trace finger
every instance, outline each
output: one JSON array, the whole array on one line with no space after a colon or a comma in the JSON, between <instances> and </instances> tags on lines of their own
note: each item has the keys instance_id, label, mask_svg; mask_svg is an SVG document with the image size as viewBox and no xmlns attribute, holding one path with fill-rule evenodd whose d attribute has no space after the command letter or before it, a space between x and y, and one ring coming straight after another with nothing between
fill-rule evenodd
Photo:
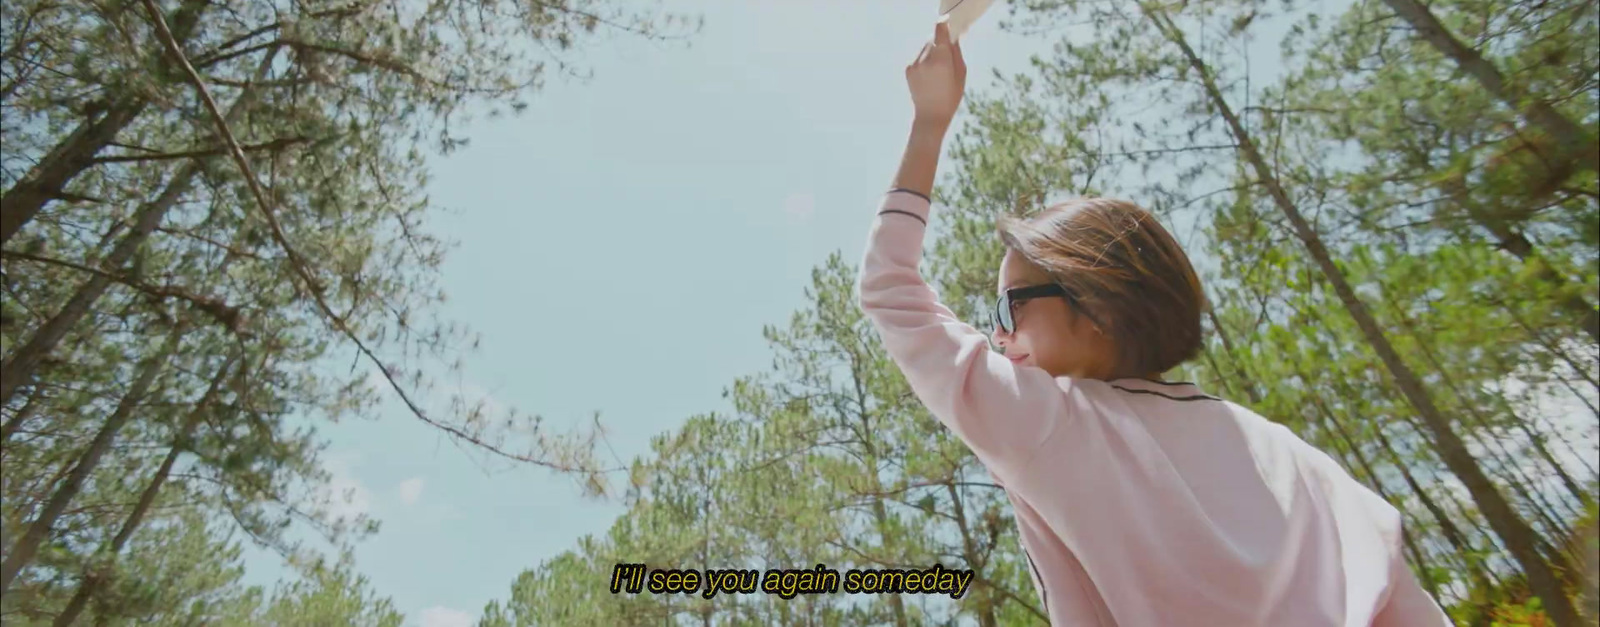
<instances>
[{"instance_id":1,"label":"finger","mask_svg":"<svg viewBox=\"0 0 1600 627\"><path fill-rule=\"evenodd\" d=\"M948 23L942 21L937 23L935 28L934 45L942 47L951 45Z\"/></svg>"},{"instance_id":2,"label":"finger","mask_svg":"<svg viewBox=\"0 0 1600 627\"><path fill-rule=\"evenodd\" d=\"M960 43L958 42L952 45L951 49L952 55L958 75L964 76L966 71L966 66L962 52Z\"/></svg>"}]
</instances>

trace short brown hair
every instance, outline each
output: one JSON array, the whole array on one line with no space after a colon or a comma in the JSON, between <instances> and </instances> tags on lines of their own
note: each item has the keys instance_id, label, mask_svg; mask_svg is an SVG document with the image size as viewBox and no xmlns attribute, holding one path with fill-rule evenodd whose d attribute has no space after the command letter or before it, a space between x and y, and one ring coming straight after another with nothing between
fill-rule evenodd
<instances>
[{"instance_id":1,"label":"short brown hair","mask_svg":"<svg viewBox=\"0 0 1600 627\"><path fill-rule=\"evenodd\" d=\"M1202 347L1201 318L1205 305L1205 293L1187 256L1169 232L1148 211L1129 201L1100 198L1082 198L1065 201L1029 217L1002 216L997 224L1002 243L1073 292L1118 347L1117 371L1132 377L1163 373L1196 356Z\"/></svg>"}]
</instances>

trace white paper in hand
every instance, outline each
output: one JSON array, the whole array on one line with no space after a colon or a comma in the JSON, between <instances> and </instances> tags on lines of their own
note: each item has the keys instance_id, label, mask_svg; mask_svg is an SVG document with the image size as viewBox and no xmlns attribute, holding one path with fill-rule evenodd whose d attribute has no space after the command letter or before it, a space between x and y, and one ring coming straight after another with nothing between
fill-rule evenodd
<instances>
[{"instance_id":1,"label":"white paper in hand","mask_svg":"<svg viewBox=\"0 0 1600 627\"><path fill-rule=\"evenodd\" d=\"M940 16L939 21L947 23L952 41L958 41L969 29L991 6L994 0L940 0Z\"/></svg>"}]
</instances>

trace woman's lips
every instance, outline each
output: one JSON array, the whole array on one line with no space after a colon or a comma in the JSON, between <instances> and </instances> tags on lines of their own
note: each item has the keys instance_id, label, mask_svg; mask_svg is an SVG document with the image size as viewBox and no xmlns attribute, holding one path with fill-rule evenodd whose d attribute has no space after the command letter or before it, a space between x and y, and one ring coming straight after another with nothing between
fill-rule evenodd
<instances>
[{"instance_id":1,"label":"woman's lips","mask_svg":"<svg viewBox=\"0 0 1600 627\"><path fill-rule=\"evenodd\" d=\"M1030 355L1026 354L1021 354L1023 355L1009 356L1011 355L1005 356L1014 363L1020 363Z\"/></svg>"}]
</instances>

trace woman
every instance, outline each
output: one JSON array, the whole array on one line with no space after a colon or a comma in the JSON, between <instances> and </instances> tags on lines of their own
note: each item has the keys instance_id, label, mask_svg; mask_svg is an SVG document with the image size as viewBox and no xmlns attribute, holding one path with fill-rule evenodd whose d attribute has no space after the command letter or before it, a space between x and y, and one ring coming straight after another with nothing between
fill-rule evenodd
<instances>
[{"instance_id":1,"label":"woman","mask_svg":"<svg viewBox=\"0 0 1600 627\"><path fill-rule=\"evenodd\" d=\"M1000 232L1007 251L1001 263L993 342L1004 354L993 352L985 335L956 319L919 275L919 265L938 156L964 90L965 67L959 50L942 25L906 72L916 115L900 170L874 221L858 285L860 303L919 399L970 448L1004 488L1011 502L1042 607L1053 625L1172 626L1448 626L1440 607L1421 589L1402 557L1398 510L1352 479L1332 459L1250 410L1213 397L1192 384L1161 381L1160 376L1200 351L1203 291L1182 249L1148 213L1128 202L1099 199L1071 201L1024 220L1002 220Z\"/></svg>"}]
</instances>

